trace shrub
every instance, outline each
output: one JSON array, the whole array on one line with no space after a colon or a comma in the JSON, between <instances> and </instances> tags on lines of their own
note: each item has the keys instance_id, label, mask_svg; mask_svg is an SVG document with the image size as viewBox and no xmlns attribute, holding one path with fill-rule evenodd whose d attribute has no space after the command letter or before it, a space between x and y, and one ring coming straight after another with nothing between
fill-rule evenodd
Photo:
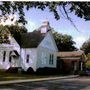
<instances>
[{"instance_id":1,"label":"shrub","mask_svg":"<svg viewBox=\"0 0 90 90\"><path fill-rule=\"evenodd\" d=\"M14 73L18 73L18 68L14 67L10 67L7 71L6 69L6 72Z\"/></svg>"},{"instance_id":2,"label":"shrub","mask_svg":"<svg viewBox=\"0 0 90 90\"><path fill-rule=\"evenodd\" d=\"M85 76L86 74L86 72L84 71L79 71L79 75L81 76Z\"/></svg>"},{"instance_id":3,"label":"shrub","mask_svg":"<svg viewBox=\"0 0 90 90\"><path fill-rule=\"evenodd\" d=\"M36 74L47 75L51 75L56 74L56 68L51 68L45 67L43 68L38 68L36 72Z\"/></svg>"}]
</instances>

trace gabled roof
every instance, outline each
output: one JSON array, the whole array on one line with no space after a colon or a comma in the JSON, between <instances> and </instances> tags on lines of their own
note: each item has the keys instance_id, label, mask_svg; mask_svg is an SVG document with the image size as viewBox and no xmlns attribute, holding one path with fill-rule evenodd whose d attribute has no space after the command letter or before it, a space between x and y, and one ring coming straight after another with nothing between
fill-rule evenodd
<instances>
[{"instance_id":1,"label":"gabled roof","mask_svg":"<svg viewBox=\"0 0 90 90\"><path fill-rule=\"evenodd\" d=\"M19 45L23 48L36 48L41 42L47 34L50 30L51 32L51 28L48 21L44 21L46 22L42 22L44 23L40 26L42 27L40 27L36 30L32 32L21 34L21 39L20 42L21 40L21 45ZM44 28L44 32L43 30Z\"/></svg>"},{"instance_id":2,"label":"gabled roof","mask_svg":"<svg viewBox=\"0 0 90 90\"><path fill-rule=\"evenodd\" d=\"M73 51L69 52L59 52L58 51L57 56L63 58L61 57L66 57L64 58L69 57L79 57L85 52L81 51Z\"/></svg>"},{"instance_id":3,"label":"gabled roof","mask_svg":"<svg viewBox=\"0 0 90 90\"><path fill-rule=\"evenodd\" d=\"M36 48L41 42L43 40L45 36L46 35L39 32L41 31L32 31L34 32L25 33L21 34L21 47L24 48Z\"/></svg>"}]
</instances>

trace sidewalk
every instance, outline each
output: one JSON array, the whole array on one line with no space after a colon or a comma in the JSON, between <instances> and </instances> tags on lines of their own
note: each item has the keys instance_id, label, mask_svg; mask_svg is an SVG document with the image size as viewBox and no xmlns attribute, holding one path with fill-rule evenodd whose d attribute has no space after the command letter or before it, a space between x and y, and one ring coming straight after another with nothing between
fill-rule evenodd
<instances>
[{"instance_id":1,"label":"sidewalk","mask_svg":"<svg viewBox=\"0 0 90 90\"><path fill-rule=\"evenodd\" d=\"M16 80L6 81L2 81L1 80L0 85L9 84L19 83L30 82L42 81L51 80L61 79L72 78L78 77L78 75L68 75L70 76L66 76L54 77L42 78L35 79L31 79L21 80Z\"/></svg>"}]
</instances>

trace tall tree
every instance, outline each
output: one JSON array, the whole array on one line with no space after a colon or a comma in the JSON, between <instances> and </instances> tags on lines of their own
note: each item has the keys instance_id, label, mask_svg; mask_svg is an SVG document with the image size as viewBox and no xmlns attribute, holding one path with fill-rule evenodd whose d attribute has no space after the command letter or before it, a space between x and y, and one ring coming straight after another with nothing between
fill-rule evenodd
<instances>
[{"instance_id":1,"label":"tall tree","mask_svg":"<svg viewBox=\"0 0 90 90\"><path fill-rule=\"evenodd\" d=\"M69 35L65 35L67 34L63 35L56 32L53 33L58 49L60 50L58 51L71 51L76 50L76 47L74 46L75 42L73 41L71 36Z\"/></svg>"},{"instance_id":2,"label":"tall tree","mask_svg":"<svg viewBox=\"0 0 90 90\"><path fill-rule=\"evenodd\" d=\"M13 25L9 25L11 26L7 25L5 26L10 32L11 34L20 45L21 40L20 39L20 34L25 33L27 33L27 29L23 26L20 26L17 24Z\"/></svg>"},{"instance_id":3,"label":"tall tree","mask_svg":"<svg viewBox=\"0 0 90 90\"><path fill-rule=\"evenodd\" d=\"M84 43L81 48L81 50L83 50L86 54L90 53L90 39L85 42Z\"/></svg>"},{"instance_id":4,"label":"tall tree","mask_svg":"<svg viewBox=\"0 0 90 90\"><path fill-rule=\"evenodd\" d=\"M25 33L27 33L27 29L22 25L21 27L17 21L14 25L5 25L7 26L0 25L0 44L4 43L8 43L9 44L10 43L9 39L9 35L12 35L20 45L20 34Z\"/></svg>"},{"instance_id":5,"label":"tall tree","mask_svg":"<svg viewBox=\"0 0 90 90\"><path fill-rule=\"evenodd\" d=\"M0 44L6 43L9 44L10 43L9 38L10 31L9 33L9 31L5 26L1 25L0 26Z\"/></svg>"},{"instance_id":6,"label":"tall tree","mask_svg":"<svg viewBox=\"0 0 90 90\"><path fill-rule=\"evenodd\" d=\"M7 15L13 14L17 12L19 16L19 20L17 21L24 23L22 24L26 24L27 21L25 19L25 14L24 9L28 10L34 7L35 8L43 10L47 7L48 7L51 13L52 11L54 15L57 20L60 19L60 14L59 12L62 8L67 19L71 21L72 22L71 18L68 16L68 12L74 12L75 14L76 15L81 18L86 18L87 15L90 15L90 10L87 8L90 8L90 2L59 2L61 1L57 2L48 2L44 1L42 2L40 1L36 2L26 1L28 2L22 1L24 2L9 1L2 1L4 2L0 2L0 10L1 14L0 16L4 16L5 17L4 20L6 20L8 18ZM68 9L66 8L69 7ZM12 18L11 20L13 20Z\"/></svg>"}]
</instances>

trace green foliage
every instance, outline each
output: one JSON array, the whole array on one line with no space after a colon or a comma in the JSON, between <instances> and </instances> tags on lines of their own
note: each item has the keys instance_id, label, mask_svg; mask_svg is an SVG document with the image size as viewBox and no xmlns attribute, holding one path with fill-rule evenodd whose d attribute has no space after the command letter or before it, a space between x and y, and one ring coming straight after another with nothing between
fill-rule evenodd
<instances>
[{"instance_id":1,"label":"green foliage","mask_svg":"<svg viewBox=\"0 0 90 90\"><path fill-rule=\"evenodd\" d=\"M88 53L87 56L88 60L90 60L90 53Z\"/></svg>"},{"instance_id":2,"label":"green foliage","mask_svg":"<svg viewBox=\"0 0 90 90\"><path fill-rule=\"evenodd\" d=\"M86 54L89 53L90 53L90 39L85 42L84 43L81 48L81 50L83 50Z\"/></svg>"},{"instance_id":3,"label":"green foliage","mask_svg":"<svg viewBox=\"0 0 90 90\"><path fill-rule=\"evenodd\" d=\"M90 53L89 53L85 56L87 56L87 62L85 63L86 67L86 68L90 69Z\"/></svg>"},{"instance_id":4,"label":"green foliage","mask_svg":"<svg viewBox=\"0 0 90 90\"><path fill-rule=\"evenodd\" d=\"M10 43L9 38L9 34L10 34L8 29L2 25L0 25L0 44L4 43L9 44Z\"/></svg>"},{"instance_id":5,"label":"green foliage","mask_svg":"<svg viewBox=\"0 0 90 90\"><path fill-rule=\"evenodd\" d=\"M23 33L27 33L27 29L23 26L20 26L17 24L9 26L6 25L5 27L8 28L8 29L13 37L14 37L16 41L20 44L21 40L20 39L20 34Z\"/></svg>"},{"instance_id":6,"label":"green foliage","mask_svg":"<svg viewBox=\"0 0 90 90\"><path fill-rule=\"evenodd\" d=\"M82 76L86 76L86 72L84 71L79 71L79 75Z\"/></svg>"},{"instance_id":7,"label":"green foliage","mask_svg":"<svg viewBox=\"0 0 90 90\"><path fill-rule=\"evenodd\" d=\"M38 1L39 2L26 1L28 2L24 1L22 2L10 1L2 1L4 2L0 2L0 10L2 14L1 15L1 16L5 16L5 21L7 18L6 16L12 14L16 13L17 12L19 16L19 18L18 22L22 22L24 24L28 23L27 22L25 19L25 14L24 9L28 10L32 8L34 8L44 10L47 6L49 8L50 12L52 12L57 20L60 19L60 16L58 8L62 8L64 12L65 13L67 18L70 19L68 16L68 12L66 11L73 12L75 12L75 16L76 14L77 16L83 18L81 17L85 18L85 17L89 12L88 10L87 12L88 4L90 2L50 2L42 1L44 2ZM71 7L70 8L67 10L67 7Z\"/></svg>"},{"instance_id":8,"label":"green foliage","mask_svg":"<svg viewBox=\"0 0 90 90\"><path fill-rule=\"evenodd\" d=\"M56 32L53 33L58 49L60 50L58 51L71 51L76 50L75 45L74 47L75 42L73 41L71 36L69 35L65 35L67 34L63 35Z\"/></svg>"},{"instance_id":9,"label":"green foliage","mask_svg":"<svg viewBox=\"0 0 90 90\"><path fill-rule=\"evenodd\" d=\"M12 35L20 45L20 34L23 33L27 33L27 29L23 26L20 26L17 24L13 25L10 26L6 25L7 26L0 25L0 44L4 43L8 43L9 44L10 43L9 39L9 35Z\"/></svg>"},{"instance_id":10,"label":"green foliage","mask_svg":"<svg viewBox=\"0 0 90 90\"><path fill-rule=\"evenodd\" d=\"M88 60L85 64L87 69L88 67L90 70L90 60Z\"/></svg>"}]
</instances>

